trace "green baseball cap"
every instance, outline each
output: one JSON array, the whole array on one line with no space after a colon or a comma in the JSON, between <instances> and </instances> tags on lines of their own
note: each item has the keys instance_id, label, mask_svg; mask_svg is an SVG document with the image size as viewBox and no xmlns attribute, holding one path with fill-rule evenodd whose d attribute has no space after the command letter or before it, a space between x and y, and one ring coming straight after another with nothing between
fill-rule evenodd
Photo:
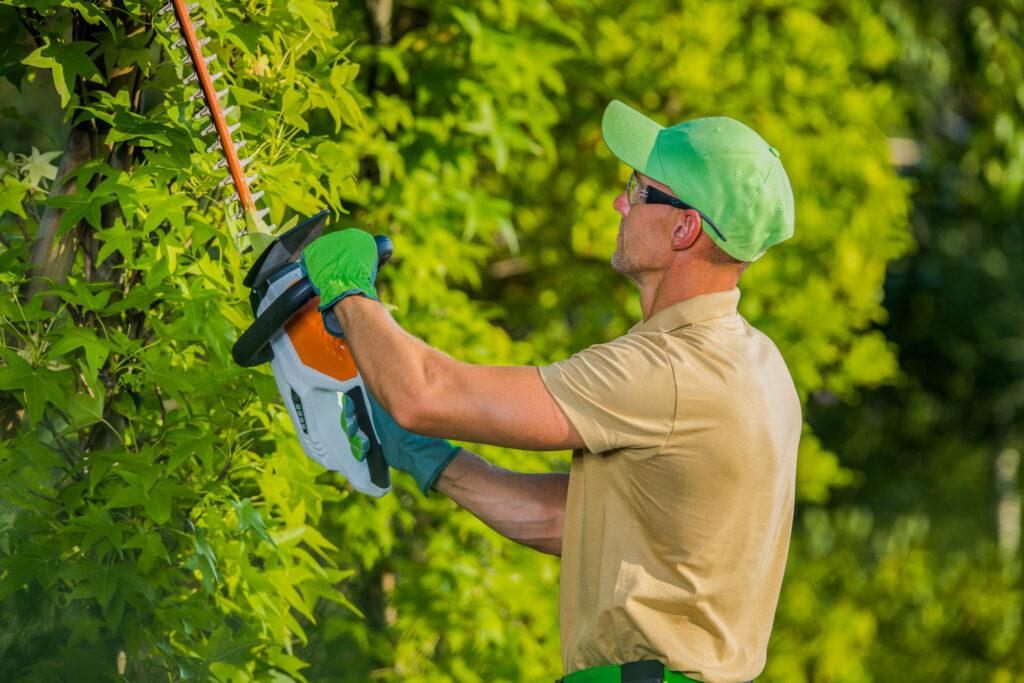
<instances>
[{"instance_id":1,"label":"green baseball cap","mask_svg":"<svg viewBox=\"0 0 1024 683\"><path fill-rule=\"evenodd\" d=\"M700 118L664 127L616 99L608 104L603 116L602 132L605 143L616 157L637 171L668 186L679 199L697 209L703 215L702 226L705 232L723 251L742 261L753 261L761 257L768 248L791 237L794 231L794 201L791 187L777 150L746 125L727 117ZM725 240L706 224L709 219L721 233Z\"/></svg>"}]
</instances>

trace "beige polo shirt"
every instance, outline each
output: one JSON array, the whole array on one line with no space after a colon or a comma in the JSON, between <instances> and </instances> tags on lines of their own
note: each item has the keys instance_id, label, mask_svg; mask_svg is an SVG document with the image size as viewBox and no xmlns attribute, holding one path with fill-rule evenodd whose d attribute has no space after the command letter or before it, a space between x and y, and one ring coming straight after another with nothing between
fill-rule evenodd
<instances>
[{"instance_id":1,"label":"beige polo shirt","mask_svg":"<svg viewBox=\"0 0 1024 683\"><path fill-rule=\"evenodd\" d=\"M697 680L729 682L750 680L762 672L788 550L793 513L796 457L802 422L800 402L787 366L774 343L737 313L739 289L694 297L663 310L616 340L591 347L563 361L540 369L543 380L588 447L573 454L565 516L560 585L560 625L564 673L596 666L655 658Z\"/></svg>"}]
</instances>

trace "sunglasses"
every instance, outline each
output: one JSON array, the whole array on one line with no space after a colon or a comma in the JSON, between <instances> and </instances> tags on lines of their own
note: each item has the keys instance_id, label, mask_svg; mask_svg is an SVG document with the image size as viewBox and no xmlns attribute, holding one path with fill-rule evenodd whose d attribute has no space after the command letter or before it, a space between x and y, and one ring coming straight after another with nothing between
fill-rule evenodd
<instances>
[{"instance_id":1,"label":"sunglasses","mask_svg":"<svg viewBox=\"0 0 1024 683\"><path fill-rule=\"evenodd\" d=\"M666 205L681 209L696 211L722 241L727 241L727 239L710 218L701 211L677 198L654 187L642 184L636 171L631 174L627 187L627 199L630 206L641 204L656 205L654 204Z\"/></svg>"}]
</instances>

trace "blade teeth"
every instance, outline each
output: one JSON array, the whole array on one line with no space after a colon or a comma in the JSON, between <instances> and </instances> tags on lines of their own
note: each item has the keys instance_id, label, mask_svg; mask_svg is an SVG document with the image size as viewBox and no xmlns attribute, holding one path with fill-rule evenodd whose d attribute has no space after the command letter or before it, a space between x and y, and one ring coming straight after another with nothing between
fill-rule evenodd
<instances>
[{"instance_id":1,"label":"blade teeth","mask_svg":"<svg viewBox=\"0 0 1024 683\"><path fill-rule=\"evenodd\" d=\"M222 98L228 94L229 90L229 89L226 88L222 90L215 93L218 100L222 99Z\"/></svg>"},{"instance_id":2,"label":"blade teeth","mask_svg":"<svg viewBox=\"0 0 1024 683\"><path fill-rule=\"evenodd\" d=\"M205 19L200 19L193 22L193 30L197 30L205 25L206 21Z\"/></svg>"},{"instance_id":3,"label":"blade teeth","mask_svg":"<svg viewBox=\"0 0 1024 683\"><path fill-rule=\"evenodd\" d=\"M171 49L179 49L186 45L186 40L183 36L177 40L171 45Z\"/></svg>"},{"instance_id":4,"label":"blade teeth","mask_svg":"<svg viewBox=\"0 0 1024 683\"><path fill-rule=\"evenodd\" d=\"M240 167L244 168L254 159L254 155L243 159L240 159L239 163ZM237 151L237 147L236 145L236 149Z\"/></svg>"},{"instance_id":5,"label":"blade teeth","mask_svg":"<svg viewBox=\"0 0 1024 683\"><path fill-rule=\"evenodd\" d=\"M259 174L257 173L254 174L246 177L246 182L251 185L257 178L258 180ZM254 195L254 202L256 198Z\"/></svg>"},{"instance_id":6,"label":"blade teeth","mask_svg":"<svg viewBox=\"0 0 1024 683\"><path fill-rule=\"evenodd\" d=\"M212 38L210 37L207 37L200 39L197 44L197 47L201 48L211 42Z\"/></svg>"},{"instance_id":7,"label":"blade teeth","mask_svg":"<svg viewBox=\"0 0 1024 683\"><path fill-rule=\"evenodd\" d=\"M191 97L190 95L189 102L194 101L199 99L203 97L204 95L203 91L199 88Z\"/></svg>"},{"instance_id":8,"label":"blade teeth","mask_svg":"<svg viewBox=\"0 0 1024 683\"><path fill-rule=\"evenodd\" d=\"M242 122L237 122L227 127L228 133L230 134L232 133L240 127L241 123ZM236 149L237 151L237 146Z\"/></svg>"},{"instance_id":9,"label":"blade teeth","mask_svg":"<svg viewBox=\"0 0 1024 683\"><path fill-rule=\"evenodd\" d=\"M237 110L237 105L231 105L222 111L222 118L225 118L230 114Z\"/></svg>"},{"instance_id":10,"label":"blade teeth","mask_svg":"<svg viewBox=\"0 0 1024 683\"><path fill-rule=\"evenodd\" d=\"M261 190L257 192L252 194L251 197L253 201L254 202L258 200L265 194L265 190Z\"/></svg>"},{"instance_id":11,"label":"blade teeth","mask_svg":"<svg viewBox=\"0 0 1024 683\"><path fill-rule=\"evenodd\" d=\"M217 170L223 169L227 166L227 162L226 158L222 157L214 164L214 169Z\"/></svg>"},{"instance_id":12,"label":"blade teeth","mask_svg":"<svg viewBox=\"0 0 1024 683\"><path fill-rule=\"evenodd\" d=\"M200 2L195 2L190 4L186 5L186 12L191 13L196 10L199 6Z\"/></svg>"},{"instance_id":13,"label":"blade teeth","mask_svg":"<svg viewBox=\"0 0 1024 683\"><path fill-rule=\"evenodd\" d=\"M225 203L237 202L239 200L239 196L237 190L225 200Z\"/></svg>"},{"instance_id":14,"label":"blade teeth","mask_svg":"<svg viewBox=\"0 0 1024 683\"><path fill-rule=\"evenodd\" d=\"M255 219L260 220L270 212L270 207L265 207L255 213Z\"/></svg>"},{"instance_id":15,"label":"blade teeth","mask_svg":"<svg viewBox=\"0 0 1024 683\"><path fill-rule=\"evenodd\" d=\"M218 55L215 53L205 57L204 56L204 60L207 65L207 66L214 61L218 59Z\"/></svg>"},{"instance_id":16,"label":"blade teeth","mask_svg":"<svg viewBox=\"0 0 1024 683\"><path fill-rule=\"evenodd\" d=\"M228 176L219 182L217 187L219 189L227 185L233 181L232 177Z\"/></svg>"},{"instance_id":17,"label":"blade teeth","mask_svg":"<svg viewBox=\"0 0 1024 683\"><path fill-rule=\"evenodd\" d=\"M211 123L203 129L201 133L203 135L207 135L216 131L216 123Z\"/></svg>"},{"instance_id":18,"label":"blade teeth","mask_svg":"<svg viewBox=\"0 0 1024 683\"><path fill-rule=\"evenodd\" d=\"M214 150L223 148L221 146L220 140L218 139L208 146L207 153L213 152Z\"/></svg>"},{"instance_id":19,"label":"blade teeth","mask_svg":"<svg viewBox=\"0 0 1024 683\"><path fill-rule=\"evenodd\" d=\"M276 229L277 228L276 224L272 224L272 225L267 226L267 230L269 233L273 233Z\"/></svg>"},{"instance_id":20,"label":"blade teeth","mask_svg":"<svg viewBox=\"0 0 1024 683\"><path fill-rule=\"evenodd\" d=\"M169 2L159 10L157 14L158 16L162 16L174 10L173 2Z\"/></svg>"},{"instance_id":21,"label":"blade teeth","mask_svg":"<svg viewBox=\"0 0 1024 683\"><path fill-rule=\"evenodd\" d=\"M238 141L235 146L236 152L244 146L247 142L247 140L243 139L239 141ZM253 157L249 157L250 161Z\"/></svg>"},{"instance_id":22,"label":"blade teeth","mask_svg":"<svg viewBox=\"0 0 1024 683\"><path fill-rule=\"evenodd\" d=\"M241 221L244 217L244 211L239 211L241 212L236 213L231 216L232 220L237 221Z\"/></svg>"},{"instance_id":23,"label":"blade teeth","mask_svg":"<svg viewBox=\"0 0 1024 683\"><path fill-rule=\"evenodd\" d=\"M198 76L196 72L193 71L187 76L183 80L184 84L188 85L198 80Z\"/></svg>"},{"instance_id":24,"label":"blade teeth","mask_svg":"<svg viewBox=\"0 0 1024 683\"><path fill-rule=\"evenodd\" d=\"M210 112L208 107L204 105L193 117L194 120L202 119L210 115Z\"/></svg>"},{"instance_id":25,"label":"blade teeth","mask_svg":"<svg viewBox=\"0 0 1024 683\"><path fill-rule=\"evenodd\" d=\"M210 76L210 81L213 82L217 80L221 77L222 77L224 72L222 71Z\"/></svg>"}]
</instances>

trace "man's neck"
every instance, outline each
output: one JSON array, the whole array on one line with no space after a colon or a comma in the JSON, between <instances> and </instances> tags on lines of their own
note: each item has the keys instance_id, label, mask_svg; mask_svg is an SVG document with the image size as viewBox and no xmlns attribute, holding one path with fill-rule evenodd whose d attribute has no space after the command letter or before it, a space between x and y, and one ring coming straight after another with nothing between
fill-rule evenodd
<instances>
[{"instance_id":1,"label":"man's neck","mask_svg":"<svg viewBox=\"0 0 1024 683\"><path fill-rule=\"evenodd\" d=\"M717 272L707 269L688 268L685 273L674 273L674 268L662 273L649 275L643 282L639 283L640 299L644 322L662 310L682 301L701 295L722 291L728 291L736 287L738 278L734 273L724 272Z\"/></svg>"}]
</instances>

